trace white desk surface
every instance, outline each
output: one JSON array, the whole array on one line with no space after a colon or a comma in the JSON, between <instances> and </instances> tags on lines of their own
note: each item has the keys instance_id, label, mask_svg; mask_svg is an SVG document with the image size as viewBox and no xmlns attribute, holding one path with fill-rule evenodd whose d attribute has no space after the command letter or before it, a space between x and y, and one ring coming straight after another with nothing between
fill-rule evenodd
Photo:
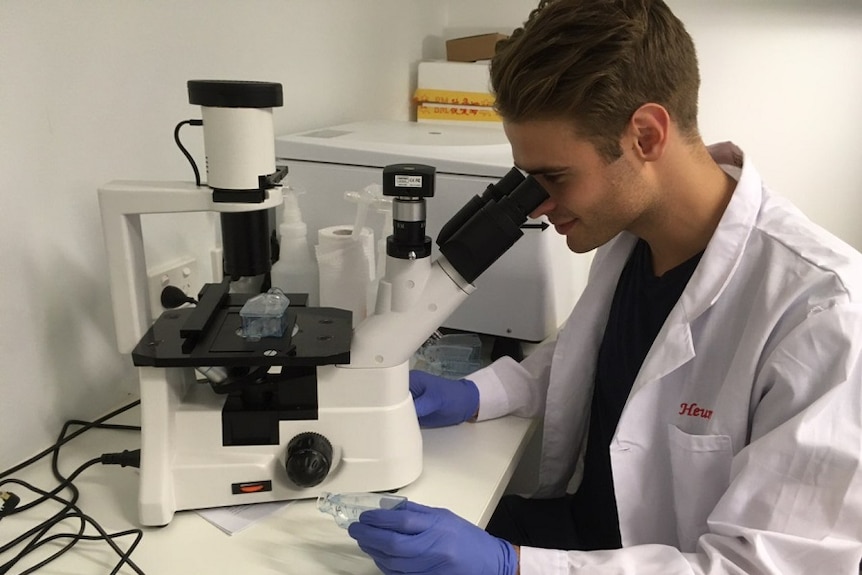
<instances>
[{"instance_id":1,"label":"white desk surface","mask_svg":"<svg viewBox=\"0 0 862 575\"><path fill-rule=\"evenodd\" d=\"M167 527L144 529L143 539L130 557L148 575L168 575L180 573L245 574L375 574L380 571L331 517L318 511L313 500L296 501L252 526L230 537L191 511L179 512ZM477 525L485 526L511 477L534 429L532 421L514 417L444 428L424 430L424 470L418 481L398 491L415 502L447 508ZM75 482L81 493L78 506L102 525L108 533L137 527L137 469L97 465L85 470ZM139 432L91 429L61 448L60 468L67 476L80 464L103 453L139 448ZM109 573L119 559L105 542L81 542L59 559L38 571L46 575L77 575ZM59 505L51 502L0 521L0 543L7 542L59 510ZM48 490L55 486L49 457L13 476ZM53 542L20 564L10 573L18 573L61 547ZM137 424L137 409L114 419L112 423ZM22 487L6 486L27 501L31 499ZM21 547L0 556L0 565L10 560ZM77 524L67 520L65 531L77 531ZM120 547L126 549L132 537L117 540ZM135 571L126 565L119 573L127 575Z\"/></svg>"}]
</instances>

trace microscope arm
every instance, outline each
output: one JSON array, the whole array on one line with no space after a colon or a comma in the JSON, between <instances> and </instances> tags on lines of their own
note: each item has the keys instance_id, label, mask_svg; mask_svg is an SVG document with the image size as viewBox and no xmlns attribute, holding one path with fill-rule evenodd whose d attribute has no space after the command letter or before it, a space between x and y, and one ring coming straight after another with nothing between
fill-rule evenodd
<instances>
[{"instance_id":1,"label":"microscope arm","mask_svg":"<svg viewBox=\"0 0 862 575\"><path fill-rule=\"evenodd\" d=\"M520 227L528 217L548 196L544 189L531 177L524 178L514 167L491 191L473 199L444 226L445 233L438 239L441 255L432 265L429 258L407 260L388 257L386 275L380 283L376 312L356 328L351 348L351 362L349 366L358 368L391 367L407 361L427 339L475 289L472 282L510 248L523 234Z\"/></svg>"},{"instance_id":2,"label":"microscope arm","mask_svg":"<svg viewBox=\"0 0 862 575\"><path fill-rule=\"evenodd\" d=\"M453 269L443 255L431 264L430 258L409 262L391 257L387 259L387 276L379 283L376 313L370 316L355 329L351 347L351 364L343 367L364 368L391 367L409 361L414 353L476 288L465 280Z\"/></svg>"},{"instance_id":3,"label":"microscope arm","mask_svg":"<svg viewBox=\"0 0 862 575\"><path fill-rule=\"evenodd\" d=\"M275 187L268 190L265 202L251 204L214 202L211 189L188 182L166 182L112 181L99 189L99 200L103 230L107 251L113 310L119 350L123 353L130 353L147 330L151 322L151 312L146 287L148 283L140 214L211 211L232 212L260 210L278 206L282 200L281 187Z\"/></svg>"}]
</instances>

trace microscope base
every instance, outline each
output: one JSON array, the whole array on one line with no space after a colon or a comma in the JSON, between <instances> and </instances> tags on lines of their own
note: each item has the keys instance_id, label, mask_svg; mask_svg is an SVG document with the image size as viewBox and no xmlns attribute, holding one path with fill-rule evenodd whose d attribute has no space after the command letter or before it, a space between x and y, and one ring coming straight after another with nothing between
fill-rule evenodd
<instances>
[{"instance_id":1,"label":"microscope base","mask_svg":"<svg viewBox=\"0 0 862 575\"><path fill-rule=\"evenodd\" d=\"M316 419L280 421L278 445L222 445L222 410L226 396L214 393L208 385L196 382L193 368L166 368L140 367L142 426L142 450L139 507L140 520L143 525L155 526L168 524L176 511L183 510L316 497L323 492L387 491L403 487L418 478L422 469L422 441L412 399L407 388L407 363L391 368L367 369L327 366L317 367L319 402ZM309 431L326 437L332 446L331 467L323 481L312 487L302 487L289 480L285 465L288 442L299 434Z\"/></svg>"}]
</instances>

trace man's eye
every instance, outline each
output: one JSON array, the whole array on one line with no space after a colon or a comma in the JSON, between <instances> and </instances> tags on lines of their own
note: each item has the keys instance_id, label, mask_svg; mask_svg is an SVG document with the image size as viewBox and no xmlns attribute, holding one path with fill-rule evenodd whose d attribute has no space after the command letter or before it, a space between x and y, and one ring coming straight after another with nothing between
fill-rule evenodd
<instances>
[{"instance_id":1,"label":"man's eye","mask_svg":"<svg viewBox=\"0 0 862 575\"><path fill-rule=\"evenodd\" d=\"M558 183L563 179L563 174L544 174L543 176L544 180L550 184Z\"/></svg>"}]
</instances>

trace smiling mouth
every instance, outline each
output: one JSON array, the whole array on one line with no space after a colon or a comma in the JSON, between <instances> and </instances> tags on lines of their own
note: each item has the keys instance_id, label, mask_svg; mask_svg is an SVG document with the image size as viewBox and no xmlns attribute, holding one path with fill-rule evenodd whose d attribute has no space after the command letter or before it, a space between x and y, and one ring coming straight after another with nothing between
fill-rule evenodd
<instances>
[{"instance_id":1,"label":"smiling mouth","mask_svg":"<svg viewBox=\"0 0 862 575\"><path fill-rule=\"evenodd\" d=\"M563 223L554 224L555 229L559 235L566 235L574 226L578 221L576 218L575 220L571 220L567 222Z\"/></svg>"}]
</instances>

